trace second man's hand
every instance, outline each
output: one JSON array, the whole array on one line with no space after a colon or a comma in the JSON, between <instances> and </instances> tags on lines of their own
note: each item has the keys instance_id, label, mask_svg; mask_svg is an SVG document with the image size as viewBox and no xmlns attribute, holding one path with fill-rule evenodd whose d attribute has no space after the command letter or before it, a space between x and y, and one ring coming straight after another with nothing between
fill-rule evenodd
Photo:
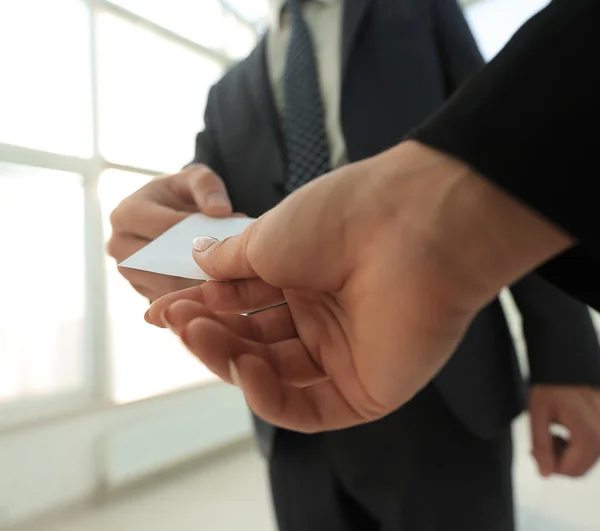
<instances>
[{"instance_id":1,"label":"second man's hand","mask_svg":"<svg viewBox=\"0 0 600 531\"><path fill-rule=\"evenodd\" d=\"M232 282L212 282L164 297L155 303L146 317L151 323L172 328L195 355L220 377L241 387L252 410L269 422L295 430L311 432L343 428L380 418L402 405L430 380L450 357L475 313L502 288L539 263L568 247L571 239L478 176L460 162L410 141L376 157L343 167L303 187L251 225L242 235L218 243L206 237L196 241L195 261L214 278ZM285 301L289 304L246 317L239 314Z\"/></svg>"},{"instance_id":2,"label":"second man's hand","mask_svg":"<svg viewBox=\"0 0 600 531\"><path fill-rule=\"evenodd\" d=\"M153 180L123 201L111 214L112 234L107 246L109 254L119 263L130 256L192 213L199 212L215 217L224 217L232 214L232 207L224 183L210 168L201 164L192 164L177 174ZM152 301L165 294L196 285L198 281L160 275L134 269L120 268L121 273L137 291Z\"/></svg>"}]
</instances>

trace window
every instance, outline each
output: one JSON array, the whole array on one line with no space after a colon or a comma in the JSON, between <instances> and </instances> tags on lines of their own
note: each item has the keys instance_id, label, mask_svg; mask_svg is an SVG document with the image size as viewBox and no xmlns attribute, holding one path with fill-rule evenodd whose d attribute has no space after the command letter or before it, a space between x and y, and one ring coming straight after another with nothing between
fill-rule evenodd
<instances>
[{"instance_id":1,"label":"window","mask_svg":"<svg viewBox=\"0 0 600 531\"><path fill-rule=\"evenodd\" d=\"M99 14L97 27L100 151L105 158L112 162L162 171L175 171L192 159L195 135L203 126L203 113L209 89L223 73L223 66L212 59L112 14L104 12Z\"/></svg>"},{"instance_id":2,"label":"window","mask_svg":"<svg viewBox=\"0 0 600 531\"><path fill-rule=\"evenodd\" d=\"M229 7L240 17L245 20L254 24L262 24L268 15L269 0L225 0L225 4Z\"/></svg>"},{"instance_id":3,"label":"window","mask_svg":"<svg viewBox=\"0 0 600 531\"><path fill-rule=\"evenodd\" d=\"M0 291L2 298L0 309L0 403L39 397L78 390L86 385L85 360L84 352L88 349L85 341L84 236L83 189L81 176L69 173L10 164L0 163L0 239L3 247L2 273L0 277Z\"/></svg>"},{"instance_id":4,"label":"window","mask_svg":"<svg viewBox=\"0 0 600 531\"><path fill-rule=\"evenodd\" d=\"M467 6L466 15L472 30L477 40L483 55L488 61L497 54L519 27L529 18L548 4L550 0L480 0Z\"/></svg>"},{"instance_id":5,"label":"window","mask_svg":"<svg viewBox=\"0 0 600 531\"><path fill-rule=\"evenodd\" d=\"M225 36L223 32L223 19L225 12L220 0L203 0L199 1L179 0L116 0L116 4L141 16L161 25L170 30L209 48L218 50L222 49Z\"/></svg>"},{"instance_id":6,"label":"window","mask_svg":"<svg viewBox=\"0 0 600 531\"><path fill-rule=\"evenodd\" d=\"M118 274L114 262L104 255L104 245L111 232L107 216L120 200L158 174L176 171L192 159L195 134L202 128L207 92L228 66L249 53L258 39L253 24L220 0L112 0L4 0L0 2L0 68L3 94L0 98L0 237L4 246L0 289L3 304L0 308L0 424L25 403L45 404L51 413L53 400L128 402L213 380L213 376L169 332L151 328L142 318L148 303Z\"/></svg>"},{"instance_id":7,"label":"window","mask_svg":"<svg viewBox=\"0 0 600 531\"><path fill-rule=\"evenodd\" d=\"M90 84L89 14L84 4L76 0L54 0L47 2L32 0L3 0L0 4L0 70L2 77L2 96L0 100L0 142L24 146L57 153L87 157L92 155L92 106Z\"/></svg>"}]
</instances>

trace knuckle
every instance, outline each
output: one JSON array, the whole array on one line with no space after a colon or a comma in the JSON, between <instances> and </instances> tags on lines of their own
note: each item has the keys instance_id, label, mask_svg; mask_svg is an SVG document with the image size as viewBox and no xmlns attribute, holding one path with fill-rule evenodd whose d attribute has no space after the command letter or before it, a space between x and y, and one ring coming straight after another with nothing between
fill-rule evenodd
<instances>
[{"instance_id":1,"label":"knuckle","mask_svg":"<svg viewBox=\"0 0 600 531\"><path fill-rule=\"evenodd\" d=\"M189 165L182 173L194 173L199 171L203 171L209 169L209 168L206 164L199 162L198 163L194 163Z\"/></svg>"},{"instance_id":2,"label":"knuckle","mask_svg":"<svg viewBox=\"0 0 600 531\"><path fill-rule=\"evenodd\" d=\"M109 221L114 230L121 227L123 223L123 211L125 207L125 199L110 213L109 217Z\"/></svg>"},{"instance_id":3,"label":"knuckle","mask_svg":"<svg viewBox=\"0 0 600 531\"><path fill-rule=\"evenodd\" d=\"M216 185L222 185L222 181L211 169L206 166L201 167L194 173L193 185L200 188L204 188L213 187Z\"/></svg>"},{"instance_id":4,"label":"knuckle","mask_svg":"<svg viewBox=\"0 0 600 531\"><path fill-rule=\"evenodd\" d=\"M138 191L122 200L113 211L109 214L109 221L114 231L118 231L125 230L133 217L134 217L135 211L138 207L139 203L138 195L140 191Z\"/></svg>"},{"instance_id":5,"label":"knuckle","mask_svg":"<svg viewBox=\"0 0 600 531\"><path fill-rule=\"evenodd\" d=\"M120 247L116 238L114 234L110 237L110 238L106 244L105 248L108 255L118 260L119 258L119 247Z\"/></svg>"}]
</instances>

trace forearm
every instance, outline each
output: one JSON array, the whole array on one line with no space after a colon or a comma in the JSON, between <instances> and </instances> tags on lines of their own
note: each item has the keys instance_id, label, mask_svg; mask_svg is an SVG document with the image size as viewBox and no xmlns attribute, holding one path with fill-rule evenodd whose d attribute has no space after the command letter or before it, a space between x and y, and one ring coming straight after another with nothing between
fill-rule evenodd
<instances>
[{"instance_id":1,"label":"forearm","mask_svg":"<svg viewBox=\"0 0 600 531\"><path fill-rule=\"evenodd\" d=\"M600 348L597 335L588 310L586 306L553 286L535 274L529 274L510 288L517 306L521 314L529 361L531 383L538 384L583 385L600 385Z\"/></svg>"},{"instance_id":2,"label":"forearm","mask_svg":"<svg viewBox=\"0 0 600 531\"><path fill-rule=\"evenodd\" d=\"M443 197L437 199L434 217L429 237L431 246L439 256L456 282L465 292L465 296L478 298L477 304L483 305L504 287L513 283L527 272L573 245L574 241L571 237L536 213L483 178L462 162L437 152L417 143L412 143L422 159L431 161L425 171L431 175L440 175L440 187L445 187Z\"/></svg>"},{"instance_id":3,"label":"forearm","mask_svg":"<svg viewBox=\"0 0 600 531\"><path fill-rule=\"evenodd\" d=\"M502 51L436 115L413 134L416 140L464 161L484 176L559 224L591 248L597 246L595 216L597 200L589 170L596 144L595 136L583 133L600 118L599 94L600 86L594 67L600 44L600 3L595 0L554 0L549 6L522 28Z\"/></svg>"}]
</instances>

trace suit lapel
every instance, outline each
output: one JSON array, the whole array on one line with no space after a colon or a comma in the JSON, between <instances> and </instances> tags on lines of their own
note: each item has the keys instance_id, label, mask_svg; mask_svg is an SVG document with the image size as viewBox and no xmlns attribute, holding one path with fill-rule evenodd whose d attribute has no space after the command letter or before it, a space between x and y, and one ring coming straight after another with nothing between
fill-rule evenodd
<instances>
[{"instance_id":1,"label":"suit lapel","mask_svg":"<svg viewBox=\"0 0 600 531\"><path fill-rule=\"evenodd\" d=\"M374 0L345 0L344 4L343 25L342 54L342 80L344 80L350 56L359 28L365 17L368 8Z\"/></svg>"},{"instance_id":2,"label":"suit lapel","mask_svg":"<svg viewBox=\"0 0 600 531\"><path fill-rule=\"evenodd\" d=\"M255 109L262 117L268 125L270 132L277 137L278 147L283 150L283 140L279 117L276 108L268 70L266 55L267 37L265 34L248 59L246 65L246 74Z\"/></svg>"},{"instance_id":3,"label":"suit lapel","mask_svg":"<svg viewBox=\"0 0 600 531\"><path fill-rule=\"evenodd\" d=\"M256 155L261 157L276 188L282 187L287 173L285 169L286 165L283 135L270 81L267 62L267 36L265 35L245 62L245 74L251 95L251 99L257 113L265 125L257 134L265 134L265 142L261 145L270 145L271 149L262 151Z\"/></svg>"}]
</instances>

